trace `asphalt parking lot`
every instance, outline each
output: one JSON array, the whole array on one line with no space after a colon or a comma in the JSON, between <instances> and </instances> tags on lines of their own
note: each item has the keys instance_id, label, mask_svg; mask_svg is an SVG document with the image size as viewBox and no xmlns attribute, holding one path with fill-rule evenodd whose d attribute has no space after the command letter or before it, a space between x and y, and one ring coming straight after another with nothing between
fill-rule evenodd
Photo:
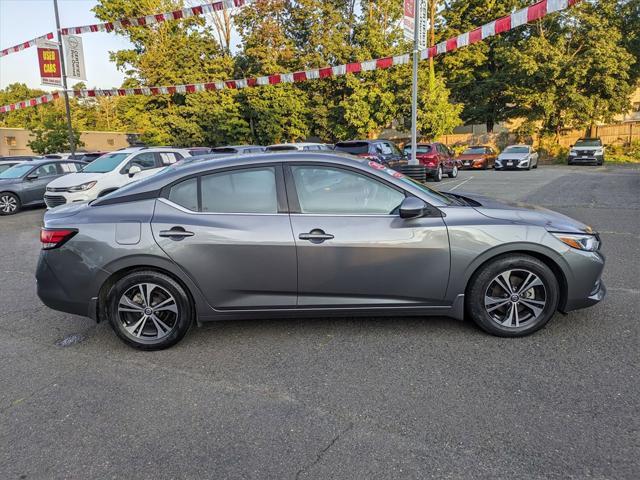
<instances>
[{"instance_id":1,"label":"asphalt parking lot","mask_svg":"<svg viewBox=\"0 0 640 480\"><path fill-rule=\"evenodd\" d=\"M640 169L636 167L544 167L528 172L464 171L457 179L429 184L438 189L477 193L542 205L586 222L601 232L608 263L604 276L609 292L604 302L588 310L556 316L544 330L520 340L489 337L469 323L442 318L332 319L219 322L190 332L182 342L168 351L142 353L129 348L118 341L107 325L49 310L36 298L34 274L39 248L38 233L44 209L32 209L0 221L0 479L179 478L369 479L406 478L560 478L634 479L640 477Z\"/></svg>"}]
</instances>

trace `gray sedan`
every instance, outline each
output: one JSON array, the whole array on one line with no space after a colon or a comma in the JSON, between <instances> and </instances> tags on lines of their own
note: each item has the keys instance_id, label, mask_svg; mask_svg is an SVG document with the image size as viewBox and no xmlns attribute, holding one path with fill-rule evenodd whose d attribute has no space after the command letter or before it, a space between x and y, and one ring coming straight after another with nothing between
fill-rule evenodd
<instances>
[{"instance_id":1,"label":"gray sedan","mask_svg":"<svg viewBox=\"0 0 640 480\"><path fill-rule=\"evenodd\" d=\"M601 280L604 263L598 235L588 226L549 210L500 203L486 198L439 193L375 162L344 155L298 152L229 157L174 165L153 176L134 183L89 204L68 205L46 212L41 236L42 250L37 270L37 292L43 302L54 309L108 321L122 340L133 347L149 350L169 347L179 341L194 322L253 317L387 315L436 315L470 319L490 334L513 337L529 334L543 327L558 310L565 312L593 305L605 297L605 287Z\"/></svg>"},{"instance_id":2,"label":"gray sedan","mask_svg":"<svg viewBox=\"0 0 640 480\"><path fill-rule=\"evenodd\" d=\"M44 196L46 185L57 177L79 171L84 167L87 163L67 160L60 160L42 159L26 162L18 163L0 173L0 215L11 215L20 211L22 207L29 206L44 205Z\"/></svg>"}]
</instances>

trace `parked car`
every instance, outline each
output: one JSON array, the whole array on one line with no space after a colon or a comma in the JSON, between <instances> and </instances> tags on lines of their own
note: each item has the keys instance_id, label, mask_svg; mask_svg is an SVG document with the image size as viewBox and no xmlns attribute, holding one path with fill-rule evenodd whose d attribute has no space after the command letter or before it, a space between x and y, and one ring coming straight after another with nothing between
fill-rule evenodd
<instances>
[{"instance_id":1,"label":"parked car","mask_svg":"<svg viewBox=\"0 0 640 480\"><path fill-rule=\"evenodd\" d=\"M464 319L465 313L488 333L508 337L525 336L543 327L558 310L565 312L593 305L606 295L601 278L604 265L598 234L584 224L548 210L505 204L486 198L438 192L374 161L332 154L305 152L231 157L176 164L153 176L133 183L93 202L63 206L46 212L41 233L42 250L36 272L38 296L49 308L108 321L123 342L143 350L166 348L179 341L194 322L251 317L316 316L438 315Z\"/></svg>"},{"instance_id":2,"label":"parked car","mask_svg":"<svg viewBox=\"0 0 640 480\"><path fill-rule=\"evenodd\" d=\"M212 148L210 153L217 155L227 155L242 154L257 153L261 153L265 151L265 147L256 145L236 145L234 146L224 146L220 147Z\"/></svg>"},{"instance_id":3,"label":"parked car","mask_svg":"<svg viewBox=\"0 0 640 480\"><path fill-rule=\"evenodd\" d=\"M454 154L452 150L442 143L435 142L433 143L421 143L417 144L416 157L419 162L426 167L427 172L427 176L439 183L442 179L445 173L451 178L457 178L459 167L458 161L454 158ZM409 144L403 148L408 157L411 155L411 145Z\"/></svg>"},{"instance_id":4,"label":"parked car","mask_svg":"<svg viewBox=\"0 0 640 480\"><path fill-rule=\"evenodd\" d=\"M55 180L46 186L46 192L44 199L48 208L53 208L68 203L89 201L114 191L127 184L154 174L167 166L190 156L188 150L167 148L135 148L119 150L102 156L98 159L87 165L79 172Z\"/></svg>"},{"instance_id":5,"label":"parked car","mask_svg":"<svg viewBox=\"0 0 640 480\"><path fill-rule=\"evenodd\" d=\"M110 152L99 151L94 152L76 152L76 154L69 157L71 159L76 159L84 162L89 163L106 154Z\"/></svg>"},{"instance_id":6,"label":"parked car","mask_svg":"<svg viewBox=\"0 0 640 480\"><path fill-rule=\"evenodd\" d=\"M186 149L188 150L188 151L192 157L206 155L210 153L212 149L209 147L191 147Z\"/></svg>"},{"instance_id":7,"label":"parked car","mask_svg":"<svg viewBox=\"0 0 640 480\"><path fill-rule=\"evenodd\" d=\"M536 169L538 166L538 154L530 145L513 145L505 148L498 156L495 163L495 170L518 169L523 169L530 170L531 168Z\"/></svg>"},{"instance_id":8,"label":"parked car","mask_svg":"<svg viewBox=\"0 0 640 480\"><path fill-rule=\"evenodd\" d=\"M485 170L489 168L493 168L496 160L496 152L489 146L481 146L471 146L464 150L456 159L460 162L458 166L462 169L481 169Z\"/></svg>"},{"instance_id":9,"label":"parked car","mask_svg":"<svg viewBox=\"0 0 640 480\"><path fill-rule=\"evenodd\" d=\"M0 161L6 162L13 161L19 162L28 161L33 161L31 160L42 158L34 155L14 155L12 156L0 156Z\"/></svg>"},{"instance_id":10,"label":"parked car","mask_svg":"<svg viewBox=\"0 0 640 480\"><path fill-rule=\"evenodd\" d=\"M602 165L605 160L605 148L600 138L581 138L573 145L571 147L568 158L568 164L571 165L581 163L594 163L597 165Z\"/></svg>"},{"instance_id":11,"label":"parked car","mask_svg":"<svg viewBox=\"0 0 640 480\"><path fill-rule=\"evenodd\" d=\"M43 198L47 184L57 178L82 169L86 164L82 162L45 159L19 163L0 173L0 215L11 215L19 212L23 207L40 205L44 204Z\"/></svg>"},{"instance_id":12,"label":"parked car","mask_svg":"<svg viewBox=\"0 0 640 480\"><path fill-rule=\"evenodd\" d=\"M327 144L319 143L302 142L298 143L290 143L276 144L268 146L263 151L269 152L292 151L327 151L331 150Z\"/></svg>"},{"instance_id":13,"label":"parked car","mask_svg":"<svg viewBox=\"0 0 640 480\"><path fill-rule=\"evenodd\" d=\"M375 161L381 164L396 168L401 165L406 163L406 155L391 141L377 139L379 140L359 140L340 142L336 143L334 147L334 151L351 154L363 158Z\"/></svg>"}]
</instances>

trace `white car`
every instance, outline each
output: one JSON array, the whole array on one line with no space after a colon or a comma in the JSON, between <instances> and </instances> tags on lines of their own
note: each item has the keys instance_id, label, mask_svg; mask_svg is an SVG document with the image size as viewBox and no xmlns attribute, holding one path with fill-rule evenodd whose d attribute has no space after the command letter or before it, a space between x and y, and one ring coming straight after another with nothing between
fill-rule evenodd
<instances>
[{"instance_id":1,"label":"white car","mask_svg":"<svg viewBox=\"0 0 640 480\"><path fill-rule=\"evenodd\" d=\"M265 150L266 152L287 151L328 151L333 149L329 145L321 143L316 143L303 142L299 143L290 143L276 144L268 146Z\"/></svg>"},{"instance_id":2,"label":"white car","mask_svg":"<svg viewBox=\"0 0 640 480\"><path fill-rule=\"evenodd\" d=\"M80 172L68 174L53 181L47 185L44 198L47 208L52 208L68 203L89 201L114 191L123 186L140 179L153 175L167 166L191 156L187 150L174 148L152 147L134 147L120 150L105 154L83 168Z\"/></svg>"},{"instance_id":3,"label":"white car","mask_svg":"<svg viewBox=\"0 0 640 480\"><path fill-rule=\"evenodd\" d=\"M536 169L538 166L538 154L531 146L522 144L520 145L514 145L506 147L497 157L494 168L497 170L514 169L524 169L529 170L532 168Z\"/></svg>"}]
</instances>

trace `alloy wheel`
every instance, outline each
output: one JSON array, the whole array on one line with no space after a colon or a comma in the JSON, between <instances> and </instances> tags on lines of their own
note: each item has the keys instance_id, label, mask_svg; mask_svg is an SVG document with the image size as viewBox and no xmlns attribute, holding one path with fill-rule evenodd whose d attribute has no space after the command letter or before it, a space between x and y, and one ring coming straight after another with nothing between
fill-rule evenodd
<instances>
[{"instance_id":1,"label":"alloy wheel","mask_svg":"<svg viewBox=\"0 0 640 480\"><path fill-rule=\"evenodd\" d=\"M155 342L169 335L175 328L178 322L179 314L178 305L174 298L165 288L153 283L142 283L131 286L121 297L118 304L118 319L127 335L138 341L148 341Z\"/></svg>"},{"instance_id":2,"label":"alloy wheel","mask_svg":"<svg viewBox=\"0 0 640 480\"><path fill-rule=\"evenodd\" d=\"M519 328L528 326L535 322L542 314L546 306L547 298L545 286L539 276L530 271L523 269L513 269L500 273L490 282L485 294L484 303L486 312L493 321L503 327L512 328Z\"/></svg>"},{"instance_id":3,"label":"alloy wheel","mask_svg":"<svg viewBox=\"0 0 640 480\"><path fill-rule=\"evenodd\" d=\"M0 197L0 211L6 214L12 213L16 211L17 207L17 201L15 197L11 195L4 195Z\"/></svg>"},{"instance_id":4,"label":"alloy wheel","mask_svg":"<svg viewBox=\"0 0 640 480\"><path fill-rule=\"evenodd\" d=\"M443 172L442 167L438 167L436 175L437 177L437 181L441 181L443 176Z\"/></svg>"}]
</instances>

